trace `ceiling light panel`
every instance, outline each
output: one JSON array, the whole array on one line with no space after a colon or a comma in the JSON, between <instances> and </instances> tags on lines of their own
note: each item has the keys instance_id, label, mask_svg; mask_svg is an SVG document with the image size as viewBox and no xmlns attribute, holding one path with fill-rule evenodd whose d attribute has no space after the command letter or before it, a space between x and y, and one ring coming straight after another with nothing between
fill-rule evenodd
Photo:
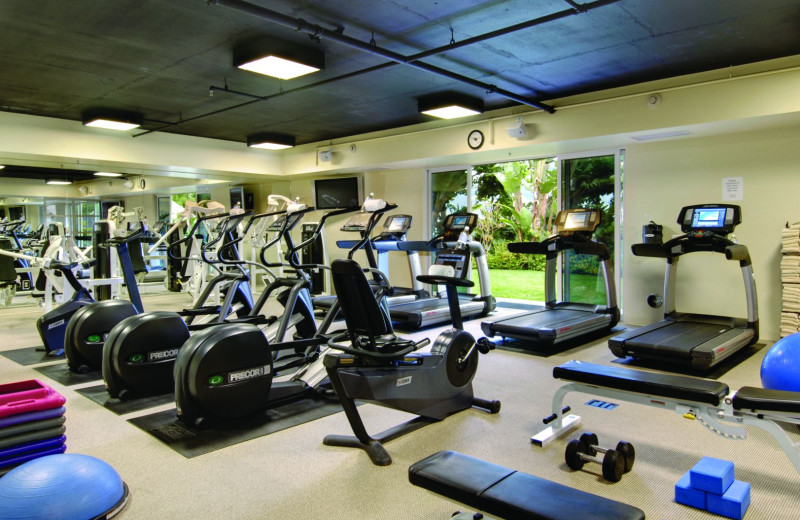
<instances>
[{"instance_id":1,"label":"ceiling light panel","mask_svg":"<svg viewBox=\"0 0 800 520\"><path fill-rule=\"evenodd\" d=\"M273 38L267 38L244 45L234 50L234 65L241 69L285 80L291 79L321 70L324 66L324 55L319 49L302 46L294 43Z\"/></svg>"}]
</instances>

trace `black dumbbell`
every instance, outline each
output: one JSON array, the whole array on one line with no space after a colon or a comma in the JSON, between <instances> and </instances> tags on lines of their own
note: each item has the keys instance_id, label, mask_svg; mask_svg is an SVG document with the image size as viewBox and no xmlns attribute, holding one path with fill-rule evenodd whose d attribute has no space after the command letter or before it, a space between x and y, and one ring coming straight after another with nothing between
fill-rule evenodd
<instances>
[{"instance_id":1,"label":"black dumbbell","mask_svg":"<svg viewBox=\"0 0 800 520\"><path fill-rule=\"evenodd\" d=\"M617 445L617 449L610 449L599 447L596 434L585 433L578 439L574 439L568 443L565 453L565 459L568 466L575 471L582 468L587 461L601 464L604 478L612 482L616 482L620 480L623 474L632 468L635 457L635 452L632 445L626 442L621 442ZM605 454L602 459L596 456L598 452Z\"/></svg>"},{"instance_id":2,"label":"black dumbbell","mask_svg":"<svg viewBox=\"0 0 800 520\"><path fill-rule=\"evenodd\" d=\"M623 458L625 462L625 473L629 472L633 467L635 459L635 450L633 445L625 441L621 441L616 445L615 449ZM599 446L598 436L595 433L586 432L580 436L580 440L583 440L595 452L605 453L607 449ZM592 453L594 456L596 453Z\"/></svg>"}]
</instances>

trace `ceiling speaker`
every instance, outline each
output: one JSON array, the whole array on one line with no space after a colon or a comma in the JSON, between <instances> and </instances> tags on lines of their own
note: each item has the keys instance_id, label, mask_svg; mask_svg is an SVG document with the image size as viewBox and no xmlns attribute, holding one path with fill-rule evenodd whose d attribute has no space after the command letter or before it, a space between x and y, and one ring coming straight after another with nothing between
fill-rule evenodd
<instances>
[{"instance_id":1,"label":"ceiling speaker","mask_svg":"<svg viewBox=\"0 0 800 520\"><path fill-rule=\"evenodd\" d=\"M528 132L527 126L524 122L523 118L520 115L509 127L505 128L508 134L511 138L521 138L526 136Z\"/></svg>"}]
</instances>

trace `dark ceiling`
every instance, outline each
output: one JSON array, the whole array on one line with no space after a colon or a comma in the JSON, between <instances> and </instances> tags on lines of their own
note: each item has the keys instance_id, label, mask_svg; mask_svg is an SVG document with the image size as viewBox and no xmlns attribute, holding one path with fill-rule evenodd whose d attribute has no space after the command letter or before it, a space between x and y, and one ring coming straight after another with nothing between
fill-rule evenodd
<instances>
[{"instance_id":1,"label":"dark ceiling","mask_svg":"<svg viewBox=\"0 0 800 520\"><path fill-rule=\"evenodd\" d=\"M300 144L409 125L432 119L417 112L417 98L441 91L454 91L482 98L487 109L520 105L519 100L534 105L568 95L791 55L800 54L800 3L796 0L600 0L581 3L571 0L330 0L324 1L234 0L2 0L0 8L0 110L80 121L83 110L99 107L133 110L144 114L144 129L245 142L247 135L266 131L294 135ZM233 47L268 35L322 49L327 63L323 71L286 82L233 68ZM413 65L392 63L385 55L399 61L420 60ZM420 59L420 53L433 50L432 55Z\"/></svg>"}]
</instances>

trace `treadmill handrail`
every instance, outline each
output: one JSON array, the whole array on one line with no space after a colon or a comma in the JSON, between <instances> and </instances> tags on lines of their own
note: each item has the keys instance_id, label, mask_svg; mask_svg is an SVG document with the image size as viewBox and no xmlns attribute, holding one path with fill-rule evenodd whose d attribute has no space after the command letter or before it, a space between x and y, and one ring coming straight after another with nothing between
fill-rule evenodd
<instances>
[{"instance_id":1,"label":"treadmill handrail","mask_svg":"<svg viewBox=\"0 0 800 520\"><path fill-rule=\"evenodd\" d=\"M508 251L513 253L547 255L554 257L561 251L573 250L578 254L583 254L596 256L603 260L610 259L610 253L606 245L587 238L582 235L572 235L568 236L556 235L547 238L546 240L539 242L514 242L507 244Z\"/></svg>"}]
</instances>

